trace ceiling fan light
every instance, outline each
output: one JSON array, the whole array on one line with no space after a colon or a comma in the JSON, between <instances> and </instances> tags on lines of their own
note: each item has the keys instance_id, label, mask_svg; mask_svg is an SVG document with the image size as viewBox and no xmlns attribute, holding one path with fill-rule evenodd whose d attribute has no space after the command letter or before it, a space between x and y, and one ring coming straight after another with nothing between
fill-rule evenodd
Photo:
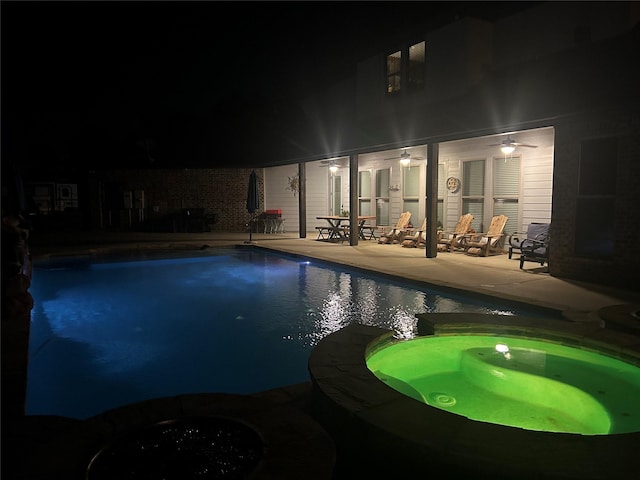
<instances>
[{"instance_id":1,"label":"ceiling fan light","mask_svg":"<svg viewBox=\"0 0 640 480\"><path fill-rule=\"evenodd\" d=\"M514 149L515 151L515 146L514 146L511 144L506 144L501 147L501 149L502 153L506 155L513 153Z\"/></svg>"},{"instance_id":2,"label":"ceiling fan light","mask_svg":"<svg viewBox=\"0 0 640 480\"><path fill-rule=\"evenodd\" d=\"M332 164L329 168L332 173L333 173L337 172L338 168L335 164Z\"/></svg>"},{"instance_id":3,"label":"ceiling fan light","mask_svg":"<svg viewBox=\"0 0 640 480\"><path fill-rule=\"evenodd\" d=\"M400 161L403 166L405 166L409 165L410 162L410 158L406 157L402 157Z\"/></svg>"}]
</instances>

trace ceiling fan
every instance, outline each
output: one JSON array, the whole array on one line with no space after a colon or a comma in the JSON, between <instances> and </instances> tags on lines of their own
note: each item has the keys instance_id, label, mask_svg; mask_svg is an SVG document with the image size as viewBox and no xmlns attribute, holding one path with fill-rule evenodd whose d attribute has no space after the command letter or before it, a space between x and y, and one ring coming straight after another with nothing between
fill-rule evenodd
<instances>
[{"instance_id":1,"label":"ceiling fan","mask_svg":"<svg viewBox=\"0 0 640 480\"><path fill-rule=\"evenodd\" d=\"M495 144L489 144L489 146L501 146L501 151L505 154L509 154L514 151L516 147L522 147L537 148L537 145L534 145L517 142L508 135L501 143Z\"/></svg>"},{"instance_id":2,"label":"ceiling fan","mask_svg":"<svg viewBox=\"0 0 640 480\"><path fill-rule=\"evenodd\" d=\"M412 159L415 160L421 160L424 158L417 156L413 156L405 149L401 154L400 156L396 157L385 158L384 160L394 160L399 159L403 165L408 165Z\"/></svg>"},{"instance_id":3,"label":"ceiling fan","mask_svg":"<svg viewBox=\"0 0 640 480\"><path fill-rule=\"evenodd\" d=\"M321 167L329 167L332 172L334 172L338 169L340 168L344 168L346 165L335 160L336 159L332 159L330 160L322 160L320 161L321 165L318 166Z\"/></svg>"}]
</instances>

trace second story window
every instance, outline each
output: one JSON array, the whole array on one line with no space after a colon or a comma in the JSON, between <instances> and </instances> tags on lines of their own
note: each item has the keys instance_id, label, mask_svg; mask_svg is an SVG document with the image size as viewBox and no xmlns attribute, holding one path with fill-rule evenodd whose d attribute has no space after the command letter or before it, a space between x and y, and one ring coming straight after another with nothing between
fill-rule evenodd
<instances>
[{"instance_id":1,"label":"second story window","mask_svg":"<svg viewBox=\"0 0 640 480\"><path fill-rule=\"evenodd\" d=\"M386 90L388 94L395 94L399 92L403 89L410 91L414 91L423 89L425 84L426 50L426 43L423 41L400 50L388 54L386 58Z\"/></svg>"},{"instance_id":2,"label":"second story window","mask_svg":"<svg viewBox=\"0 0 640 480\"><path fill-rule=\"evenodd\" d=\"M386 65L387 93L394 93L400 91L401 87L402 53L400 50L387 56Z\"/></svg>"},{"instance_id":3,"label":"second story window","mask_svg":"<svg viewBox=\"0 0 640 480\"><path fill-rule=\"evenodd\" d=\"M425 78L425 41L409 46L409 50L408 61L409 59L407 81L409 90L420 90L424 88Z\"/></svg>"}]
</instances>

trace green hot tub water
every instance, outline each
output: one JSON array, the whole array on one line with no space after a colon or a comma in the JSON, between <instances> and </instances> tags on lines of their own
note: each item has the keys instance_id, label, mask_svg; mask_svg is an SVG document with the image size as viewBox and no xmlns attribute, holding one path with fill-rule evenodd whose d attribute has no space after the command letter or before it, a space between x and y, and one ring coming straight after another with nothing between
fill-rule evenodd
<instances>
[{"instance_id":1,"label":"green hot tub water","mask_svg":"<svg viewBox=\"0 0 640 480\"><path fill-rule=\"evenodd\" d=\"M640 432L640 368L617 359L596 352L540 340L482 335L458 335L454 336L428 336L394 342L372 350L367 359L367 366L381 381L403 394L437 408L480 421L533 430L595 435Z\"/></svg>"}]
</instances>

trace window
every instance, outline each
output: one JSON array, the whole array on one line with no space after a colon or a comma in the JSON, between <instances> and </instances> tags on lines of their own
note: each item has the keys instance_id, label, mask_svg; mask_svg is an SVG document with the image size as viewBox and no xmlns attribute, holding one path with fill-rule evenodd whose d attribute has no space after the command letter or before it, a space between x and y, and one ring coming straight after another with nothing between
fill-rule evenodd
<instances>
[{"instance_id":1,"label":"window","mask_svg":"<svg viewBox=\"0 0 640 480\"><path fill-rule=\"evenodd\" d=\"M575 250L576 255L586 257L611 257L614 253L615 238L614 240L615 202L618 154L618 140L614 137L584 140L581 144L579 175L579 189L576 207Z\"/></svg>"},{"instance_id":2,"label":"window","mask_svg":"<svg viewBox=\"0 0 640 480\"><path fill-rule=\"evenodd\" d=\"M438 164L438 169L437 176L438 174L437 187L437 205L436 222L437 228L442 228L444 224L444 201L446 189L445 164ZM425 210L426 208L428 195L429 193L427 187L425 190Z\"/></svg>"},{"instance_id":3,"label":"window","mask_svg":"<svg viewBox=\"0 0 640 480\"><path fill-rule=\"evenodd\" d=\"M520 184L520 171L521 159L517 156L510 156L509 158L499 157L494 158L493 163L493 216L498 215L504 215L508 216L508 220L505 226L504 232L506 236L518 231L519 220L518 215Z\"/></svg>"},{"instance_id":4,"label":"window","mask_svg":"<svg viewBox=\"0 0 640 480\"><path fill-rule=\"evenodd\" d=\"M422 220L419 211L420 174L420 168L416 166L412 167L402 167L403 179L403 211L411 211L411 223L415 226L419 226Z\"/></svg>"},{"instance_id":5,"label":"window","mask_svg":"<svg viewBox=\"0 0 640 480\"><path fill-rule=\"evenodd\" d=\"M359 185L358 183L359 191L358 195L359 199L359 215L363 215L368 216L372 215L371 200L371 172L368 170L359 171Z\"/></svg>"},{"instance_id":6,"label":"window","mask_svg":"<svg viewBox=\"0 0 640 480\"><path fill-rule=\"evenodd\" d=\"M386 67L387 75L386 73L387 85L387 93L394 93L400 91L401 87L401 75L402 53L401 51L397 51L387 56Z\"/></svg>"},{"instance_id":7,"label":"window","mask_svg":"<svg viewBox=\"0 0 640 480\"><path fill-rule=\"evenodd\" d=\"M343 210L342 201L342 177L338 175L334 175L332 183L332 213L335 215L341 215Z\"/></svg>"},{"instance_id":8,"label":"window","mask_svg":"<svg viewBox=\"0 0 640 480\"><path fill-rule=\"evenodd\" d=\"M409 63L407 81L408 79L408 87L410 91L423 89L425 81L425 42L423 41L409 47Z\"/></svg>"},{"instance_id":9,"label":"window","mask_svg":"<svg viewBox=\"0 0 640 480\"><path fill-rule=\"evenodd\" d=\"M405 88L409 91L415 91L424 89L426 74L426 42L422 41L405 48L401 49L387 55L386 60L386 90L388 94L396 94Z\"/></svg>"},{"instance_id":10,"label":"window","mask_svg":"<svg viewBox=\"0 0 640 480\"><path fill-rule=\"evenodd\" d=\"M390 213L389 195L390 177L390 169L384 169L376 170L376 225L389 225Z\"/></svg>"},{"instance_id":11,"label":"window","mask_svg":"<svg viewBox=\"0 0 640 480\"><path fill-rule=\"evenodd\" d=\"M444 224L444 199L446 195L446 187L445 168L445 164L438 164L438 189L437 196L438 194L437 209L437 223L438 227L442 228Z\"/></svg>"},{"instance_id":12,"label":"window","mask_svg":"<svg viewBox=\"0 0 640 480\"><path fill-rule=\"evenodd\" d=\"M483 232L484 198L485 160L464 161L463 171L462 190L462 214L471 213L474 218L472 224L472 228L479 232Z\"/></svg>"}]
</instances>

